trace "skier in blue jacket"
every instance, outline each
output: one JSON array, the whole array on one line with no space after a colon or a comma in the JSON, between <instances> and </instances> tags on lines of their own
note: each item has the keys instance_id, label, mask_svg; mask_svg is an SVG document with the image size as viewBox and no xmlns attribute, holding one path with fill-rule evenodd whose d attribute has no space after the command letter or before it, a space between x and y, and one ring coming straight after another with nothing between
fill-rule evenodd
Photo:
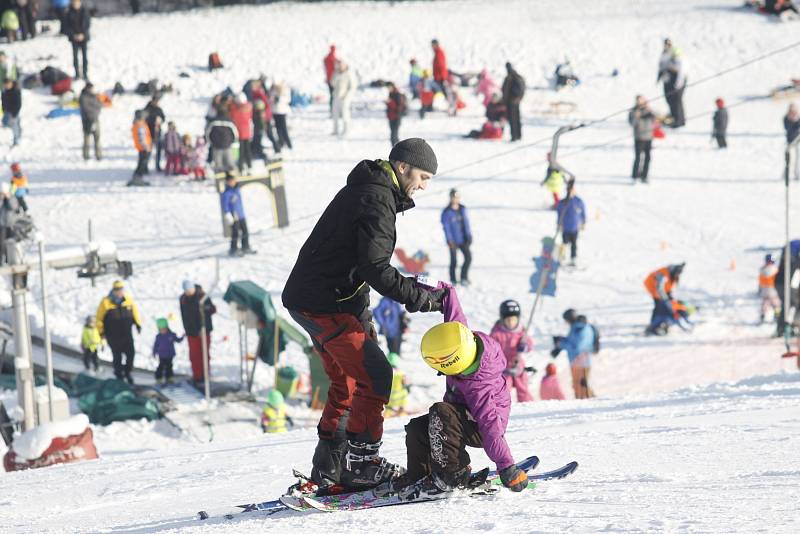
<instances>
[{"instance_id":1,"label":"skier in blue jacket","mask_svg":"<svg viewBox=\"0 0 800 534\"><path fill-rule=\"evenodd\" d=\"M234 256L240 256L244 254L253 254L256 252L250 248L249 241L249 233L247 228L246 219L239 186L237 185L236 177L226 172L225 189L221 197L222 208L226 225L231 226L231 242L229 255ZM238 241L241 232L241 250L238 249Z\"/></svg>"},{"instance_id":2,"label":"skier in blue jacket","mask_svg":"<svg viewBox=\"0 0 800 534\"><path fill-rule=\"evenodd\" d=\"M551 357L556 358L562 350L566 350L572 373L572 382L574 393L577 399L594 397L594 394L588 383L591 365L591 356L595 348L595 330L588 322L586 316L578 315L574 309L567 309L562 317L571 327L566 337L554 336L554 348L551 352Z\"/></svg>"},{"instance_id":3,"label":"skier in blue jacket","mask_svg":"<svg viewBox=\"0 0 800 534\"><path fill-rule=\"evenodd\" d=\"M441 220L450 254L450 264L449 269L450 281L454 286L459 282L456 278L457 250L461 250L464 258L461 270L461 285L469 286L468 271L472 260L470 249L472 238L470 225L465 206L460 204L460 195L456 189L450 189L450 204L442 211Z\"/></svg>"},{"instance_id":4,"label":"skier in blue jacket","mask_svg":"<svg viewBox=\"0 0 800 534\"><path fill-rule=\"evenodd\" d=\"M575 194L575 186L568 188L567 197L559 201L556 210L557 210L558 220L562 228L562 236L564 245L571 244L570 263L571 266L575 266L575 262L577 255L577 241L579 231L584 229L586 221L585 206L581 198Z\"/></svg>"},{"instance_id":5,"label":"skier in blue jacket","mask_svg":"<svg viewBox=\"0 0 800 534\"><path fill-rule=\"evenodd\" d=\"M389 353L401 354L402 336L408 324L408 317L400 304L389 297L384 296L373 311L374 318L378 324L380 333L385 336L387 343Z\"/></svg>"}]
</instances>

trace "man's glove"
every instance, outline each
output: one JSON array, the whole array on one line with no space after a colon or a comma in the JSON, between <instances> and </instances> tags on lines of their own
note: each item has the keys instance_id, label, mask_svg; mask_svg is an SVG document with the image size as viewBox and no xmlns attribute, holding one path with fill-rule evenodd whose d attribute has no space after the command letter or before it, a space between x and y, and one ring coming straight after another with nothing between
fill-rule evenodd
<instances>
[{"instance_id":1,"label":"man's glove","mask_svg":"<svg viewBox=\"0 0 800 534\"><path fill-rule=\"evenodd\" d=\"M523 491L528 486L528 476L526 472L520 469L516 465L512 465L499 472L500 477L503 485L512 491L517 492Z\"/></svg>"},{"instance_id":2,"label":"man's glove","mask_svg":"<svg viewBox=\"0 0 800 534\"><path fill-rule=\"evenodd\" d=\"M137 330L137 333L141 334L142 329L141 325L136 324L135 326Z\"/></svg>"},{"instance_id":3,"label":"man's glove","mask_svg":"<svg viewBox=\"0 0 800 534\"><path fill-rule=\"evenodd\" d=\"M421 289L418 298L414 301L405 305L405 309L410 313L414 313L420 311L425 312L442 311L443 303L443 299L446 293L446 289L429 290Z\"/></svg>"}]
</instances>

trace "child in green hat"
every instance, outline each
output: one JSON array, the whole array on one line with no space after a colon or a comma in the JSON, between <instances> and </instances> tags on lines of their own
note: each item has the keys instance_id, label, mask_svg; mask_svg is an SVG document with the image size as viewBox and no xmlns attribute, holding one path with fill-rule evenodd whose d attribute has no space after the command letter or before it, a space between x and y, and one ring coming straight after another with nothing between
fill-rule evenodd
<instances>
[{"instance_id":1,"label":"child in green hat","mask_svg":"<svg viewBox=\"0 0 800 534\"><path fill-rule=\"evenodd\" d=\"M160 318L155 321L159 331L156 336L153 349L153 357L159 357L159 364L155 373L156 383L173 383L173 360L176 354L175 347L175 343L181 342L185 336L178 336L169 329L169 325L166 318Z\"/></svg>"}]
</instances>

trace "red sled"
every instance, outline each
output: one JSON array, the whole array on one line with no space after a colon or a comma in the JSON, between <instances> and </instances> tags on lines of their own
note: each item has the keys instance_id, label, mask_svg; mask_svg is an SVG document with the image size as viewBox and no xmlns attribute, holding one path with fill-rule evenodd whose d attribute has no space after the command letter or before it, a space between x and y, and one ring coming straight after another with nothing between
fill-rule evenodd
<instances>
[{"instance_id":1,"label":"red sled","mask_svg":"<svg viewBox=\"0 0 800 534\"><path fill-rule=\"evenodd\" d=\"M68 77L54 83L51 88L51 94L59 96L71 90L72 79Z\"/></svg>"},{"instance_id":2,"label":"red sled","mask_svg":"<svg viewBox=\"0 0 800 534\"><path fill-rule=\"evenodd\" d=\"M91 428L87 427L81 434L64 437L53 438L49 446L38 459L19 461L12 447L3 457L3 464L6 472L25 470L35 468L44 467L61 463L68 463L99 458L93 439L93 434Z\"/></svg>"},{"instance_id":3,"label":"red sled","mask_svg":"<svg viewBox=\"0 0 800 534\"><path fill-rule=\"evenodd\" d=\"M800 357L800 352L786 352L788 353L784 353L781 357L783 358Z\"/></svg>"},{"instance_id":4,"label":"red sled","mask_svg":"<svg viewBox=\"0 0 800 534\"><path fill-rule=\"evenodd\" d=\"M660 124L658 124L654 126L653 131L653 137L658 139L662 139L665 138L665 133L663 129Z\"/></svg>"}]
</instances>

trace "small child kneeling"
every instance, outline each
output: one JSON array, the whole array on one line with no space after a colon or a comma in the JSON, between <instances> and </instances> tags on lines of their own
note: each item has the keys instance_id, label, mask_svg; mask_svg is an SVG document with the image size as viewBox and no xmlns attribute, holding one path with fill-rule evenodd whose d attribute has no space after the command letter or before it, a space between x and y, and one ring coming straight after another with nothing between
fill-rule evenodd
<instances>
[{"instance_id":1,"label":"small child kneeling","mask_svg":"<svg viewBox=\"0 0 800 534\"><path fill-rule=\"evenodd\" d=\"M466 486L469 481L471 470L467 446L485 449L487 455L496 465L503 484L513 491L520 492L528 486L527 473L517 467L504 436L510 411L511 400L503 372L506 368L506 359L499 344L487 334L470 330L454 289L440 282L439 286L448 291L443 300L444 323L431 328L423 337L421 347L423 358L430 367L446 376L446 391L443 401L432 404L428 414L412 419L406 427L407 473L380 487L380 491L390 493L396 492L401 499L408 499L422 493L435 494Z\"/></svg>"}]
</instances>

